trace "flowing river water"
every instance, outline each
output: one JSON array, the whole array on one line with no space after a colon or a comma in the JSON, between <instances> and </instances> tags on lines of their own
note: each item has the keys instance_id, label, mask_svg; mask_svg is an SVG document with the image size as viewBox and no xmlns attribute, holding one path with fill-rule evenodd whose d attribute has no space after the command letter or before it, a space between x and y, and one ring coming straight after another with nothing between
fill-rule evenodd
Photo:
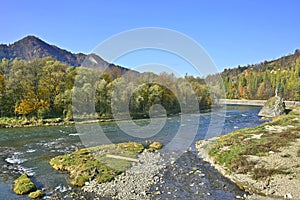
<instances>
[{"instance_id":1,"label":"flowing river water","mask_svg":"<svg viewBox=\"0 0 300 200\"><path fill-rule=\"evenodd\" d=\"M48 163L50 159L58 155L69 153L84 147L74 125L61 126L39 127L22 128L0 129L0 199L28 199L28 197L15 195L12 190L12 181L25 171L30 176L39 189L43 189L46 195L43 198L47 199L56 196L65 197L60 195L75 190L67 183L68 176L52 169ZM167 176L165 184L159 186L164 188L165 193L161 195L162 200L171 197L166 194L176 193L177 199L195 199L193 195L200 192L203 193L203 199L234 199L238 195L243 195L243 192L238 189L235 185L223 177L208 164L198 158L192 143L191 150L178 159L175 165L165 170L164 176ZM200 114L199 127L194 142L204 138L206 132L212 121L216 123L220 120L226 120L221 124L222 135L237 129L257 126L263 122L257 115L260 108L251 106L227 106L224 114L219 117L211 118L211 112ZM168 117L166 124L160 132L150 140L157 140L165 144L172 140L179 127L185 125L180 123L180 116ZM114 122L102 123L101 126L108 138L113 142L135 141L145 143L145 139L136 139L123 133ZM201 179L193 179L188 176L178 176L173 174L181 170L184 174L188 174L192 167L200 168L205 175ZM137 120L138 125L148 124L148 120ZM198 187L194 187L195 184L201 185L201 192ZM153 186L152 190L154 191L158 186ZM79 195L85 195L83 192Z\"/></svg>"}]
</instances>

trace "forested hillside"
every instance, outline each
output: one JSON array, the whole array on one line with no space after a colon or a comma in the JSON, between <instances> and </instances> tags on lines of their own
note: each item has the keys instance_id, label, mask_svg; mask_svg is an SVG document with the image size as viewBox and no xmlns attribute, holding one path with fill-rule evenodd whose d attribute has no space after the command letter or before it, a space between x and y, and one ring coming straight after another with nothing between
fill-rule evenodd
<instances>
[{"instance_id":1,"label":"forested hillside","mask_svg":"<svg viewBox=\"0 0 300 200\"><path fill-rule=\"evenodd\" d=\"M71 119L73 110L78 108L72 109L72 96L80 91L81 97L76 99L76 106L85 106L89 100L95 108L99 118L108 118L112 117L111 108L112 93L115 92L115 88L121 89L125 93L117 98L117 102L124 107L126 102L124 95L133 93L129 103L131 114L133 118L146 117L149 115L149 110L152 105L157 103L163 105L166 109L168 114L179 113L180 109L178 98L183 99L182 104L188 104L188 99L192 97L192 91L188 85L192 87L195 92L201 108L205 108L211 104L208 89L200 78L187 77L185 78L177 78L173 75L164 73L158 75L151 73L145 73L137 75L135 71L129 71L125 76L121 76L122 72L120 68L114 67L107 68L107 70L98 74L81 67L72 67L51 58L36 59L32 61L27 61L18 59L10 60L4 58L0 63L0 111L1 117L12 117L12 116L41 118L62 117L66 119ZM78 83L82 85L75 90L74 83L76 78ZM93 83L81 82L87 79L94 79ZM168 87L155 83L166 83ZM130 84L127 83L124 78L130 79Z\"/></svg>"},{"instance_id":2,"label":"forested hillside","mask_svg":"<svg viewBox=\"0 0 300 200\"><path fill-rule=\"evenodd\" d=\"M279 96L283 97L286 100L300 100L300 51L296 50L293 54L286 56L280 58L272 61L265 61L259 64L255 65L250 65L233 69L226 69L220 74L223 79L226 95L227 98L232 99L267 99L275 95L277 89L277 91ZM214 76L209 76L208 79L212 80Z\"/></svg>"}]
</instances>

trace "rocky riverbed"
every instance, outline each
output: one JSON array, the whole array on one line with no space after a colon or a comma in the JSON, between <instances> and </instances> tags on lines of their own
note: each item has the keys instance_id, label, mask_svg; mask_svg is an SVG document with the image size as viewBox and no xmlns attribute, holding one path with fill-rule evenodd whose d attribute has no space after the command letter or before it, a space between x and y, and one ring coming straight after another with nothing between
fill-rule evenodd
<instances>
[{"instance_id":1,"label":"rocky riverbed","mask_svg":"<svg viewBox=\"0 0 300 200\"><path fill-rule=\"evenodd\" d=\"M215 169L211 168L210 164L202 161L198 156L196 152L189 151L185 153L178 159L170 163L165 161L165 156L157 152L145 151L139 155L140 163L133 163L132 167L122 174L118 176L111 182L99 184L94 181L86 183L82 190L86 192L96 194L97 198L105 197L109 197L113 199L196 199L229 199L243 199L246 195L246 193L239 189L231 182L218 173Z\"/></svg>"},{"instance_id":2,"label":"rocky riverbed","mask_svg":"<svg viewBox=\"0 0 300 200\"><path fill-rule=\"evenodd\" d=\"M161 178L159 183L151 187L152 199L201 199L207 200L205 199L223 200L242 199L248 194L241 190L234 184L215 170L210 164L204 161L198 156L196 152L192 151L187 151L178 159L174 162L172 162L160 171Z\"/></svg>"}]
</instances>

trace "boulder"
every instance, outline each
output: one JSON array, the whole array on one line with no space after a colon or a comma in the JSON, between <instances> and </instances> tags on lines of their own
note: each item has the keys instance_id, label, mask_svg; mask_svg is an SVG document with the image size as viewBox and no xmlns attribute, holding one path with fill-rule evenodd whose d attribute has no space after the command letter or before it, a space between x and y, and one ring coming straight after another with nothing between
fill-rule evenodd
<instances>
[{"instance_id":1,"label":"boulder","mask_svg":"<svg viewBox=\"0 0 300 200\"><path fill-rule=\"evenodd\" d=\"M158 150L162 148L163 146L160 142L156 142L156 141L152 143L149 145L149 150L152 151Z\"/></svg>"},{"instance_id":2,"label":"boulder","mask_svg":"<svg viewBox=\"0 0 300 200\"><path fill-rule=\"evenodd\" d=\"M284 114L285 112L285 104L282 98L278 96L277 96L270 98L264 105L260 111L258 115L264 117L273 117Z\"/></svg>"},{"instance_id":3,"label":"boulder","mask_svg":"<svg viewBox=\"0 0 300 200\"><path fill-rule=\"evenodd\" d=\"M27 194L37 189L35 185L30 179L25 172L23 175L22 175L14 181L13 188L14 192L19 195Z\"/></svg>"},{"instance_id":4,"label":"boulder","mask_svg":"<svg viewBox=\"0 0 300 200\"><path fill-rule=\"evenodd\" d=\"M40 190L36 190L35 192L31 192L28 196L29 198L34 199L40 198L42 195L42 191Z\"/></svg>"}]
</instances>

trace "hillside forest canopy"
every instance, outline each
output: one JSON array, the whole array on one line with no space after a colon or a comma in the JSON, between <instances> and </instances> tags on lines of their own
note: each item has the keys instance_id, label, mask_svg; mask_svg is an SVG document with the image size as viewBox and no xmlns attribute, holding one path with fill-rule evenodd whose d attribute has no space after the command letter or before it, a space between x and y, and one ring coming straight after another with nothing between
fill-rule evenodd
<instances>
[{"instance_id":1,"label":"hillside forest canopy","mask_svg":"<svg viewBox=\"0 0 300 200\"><path fill-rule=\"evenodd\" d=\"M189 103L189 98L196 97L200 109L210 108L211 100L208 88L205 84L203 79L187 76L183 78L176 77L172 74L162 73L158 75L150 72L139 74L128 71L125 76L118 67L108 68L104 72L98 73L92 70L81 67L72 67L49 57L28 61L17 59L10 60L3 58L0 64L0 110L1 117L17 117L42 119L45 118L61 117L67 120L72 119L73 112L84 106L92 106L93 108L87 108L86 116L91 114L94 108L99 119L103 119L112 118L112 97L117 98L116 102L122 106L128 104L131 117L136 118L149 117L149 110L153 104L161 104L166 110L167 114L175 114L180 112L180 106ZM124 91L118 96L114 95L116 87ZM130 95L130 101L126 103L126 95ZM75 98L76 103L72 102L77 94L82 96Z\"/></svg>"},{"instance_id":2,"label":"hillside forest canopy","mask_svg":"<svg viewBox=\"0 0 300 200\"><path fill-rule=\"evenodd\" d=\"M276 94L276 90L279 96L286 100L290 100L299 101L300 97L300 51L296 50L293 54L286 56L280 58L272 61L265 61L261 63L254 65L250 65L242 67L240 66L234 69L226 69L220 74L223 80L225 90L226 94L226 98L231 99L237 99L264 100L268 99ZM207 77L213 81L213 76Z\"/></svg>"}]
</instances>

